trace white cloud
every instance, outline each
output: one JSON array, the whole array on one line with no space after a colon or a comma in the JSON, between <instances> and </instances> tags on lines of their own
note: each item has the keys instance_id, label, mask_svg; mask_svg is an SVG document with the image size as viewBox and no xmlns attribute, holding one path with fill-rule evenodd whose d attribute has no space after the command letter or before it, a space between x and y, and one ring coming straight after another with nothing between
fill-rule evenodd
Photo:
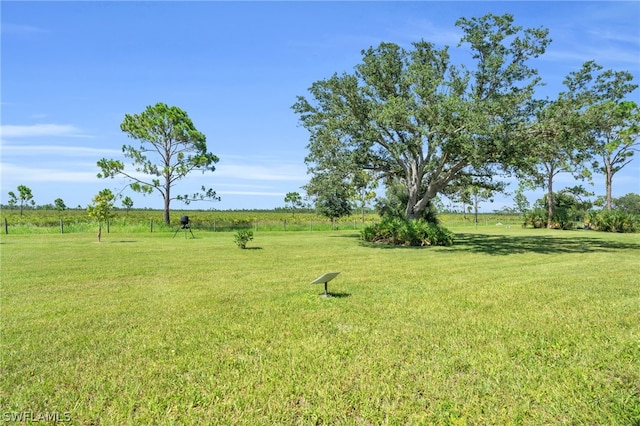
<instances>
[{"instance_id":1,"label":"white cloud","mask_svg":"<svg viewBox=\"0 0 640 426\"><path fill-rule=\"evenodd\" d=\"M30 36L44 34L48 33L48 31L42 28L30 25L7 23L6 22L2 24L1 29L2 33L9 35Z\"/></svg>"},{"instance_id":2,"label":"white cloud","mask_svg":"<svg viewBox=\"0 0 640 426\"><path fill-rule=\"evenodd\" d=\"M1 148L3 155L36 156L38 157L47 156L53 156L58 157L62 156L71 157L82 157L86 156L95 157L107 155L115 155L122 154L120 150L87 147L71 146L59 146L37 145L21 145L5 144L3 143Z\"/></svg>"},{"instance_id":3,"label":"white cloud","mask_svg":"<svg viewBox=\"0 0 640 426\"><path fill-rule=\"evenodd\" d=\"M10 182L40 182L51 183L55 182L66 183L74 183L74 184L91 182L92 183L98 180L96 171L82 171L77 168L71 169L38 168L21 166L7 163L1 163L3 185L11 186Z\"/></svg>"},{"instance_id":4,"label":"white cloud","mask_svg":"<svg viewBox=\"0 0 640 426\"><path fill-rule=\"evenodd\" d=\"M589 35L597 39L602 39L611 41L616 42L629 43L633 44L637 47L640 43L640 39L639 39L637 34L630 34L615 32L611 30L606 29L604 30L594 30L588 31Z\"/></svg>"},{"instance_id":5,"label":"white cloud","mask_svg":"<svg viewBox=\"0 0 640 426\"><path fill-rule=\"evenodd\" d=\"M575 62L577 67L584 62L593 60L600 65L607 63L626 64L638 65L639 61L637 52L621 49L614 49L604 46L600 48L595 47L581 50L569 50L549 49L544 55L540 57L540 60L568 62Z\"/></svg>"},{"instance_id":6,"label":"white cloud","mask_svg":"<svg viewBox=\"0 0 640 426\"><path fill-rule=\"evenodd\" d=\"M411 42L417 41L423 39L428 42L433 43L439 48L443 45L456 46L459 42L463 35L462 31L453 29L449 23L440 28L430 20L426 19L416 19L418 18L407 21L404 27L391 29L391 34L395 37L401 37Z\"/></svg>"},{"instance_id":7,"label":"white cloud","mask_svg":"<svg viewBox=\"0 0 640 426\"><path fill-rule=\"evenodd\" d=\"M283 196L286 194L283 192L271 192L249 191L216 191L218 196L219 195L238 195L261 196Z\"/></svg>"},{"instance_id":8,"label":"white cloud","mask_svg":"<svg viewBox=\"0 0 640 426\"><path fill-rule=\"evenodd\" d=\"M33 125L4 125L0 126L0 137L5 138L40 137L49 136L84 137L89 136L85 134L78 127L71 125L49 124L35 124Z\"/></svg>"},{"instance_id":9,"label":"white cloud","mask_svg":"<svg viewBox=\"0 0 640 426\"><path fill-rule=\"evenodd\" d=\"M219 178L249 180L270 181L301 181L306 180L306 172L303 165L299 166L295 165L270 163L269 167L252 164L224 164L217 166L214 176Z\"/></svg>"}]
</instances>

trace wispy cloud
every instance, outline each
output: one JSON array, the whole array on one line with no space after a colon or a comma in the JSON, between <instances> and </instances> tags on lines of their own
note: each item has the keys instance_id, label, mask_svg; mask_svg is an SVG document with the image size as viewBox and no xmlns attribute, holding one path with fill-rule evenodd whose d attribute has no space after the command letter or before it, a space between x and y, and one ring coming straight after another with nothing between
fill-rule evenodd
<instances>
[{"instance_id":1,"label":"wispy cloud","mask_svg":"<svg viewBox=\"0 0 640 426\"><path fill-rule=\"evenodd\" d=\"M217 191L217 195L236 195L259 196L283 196L286 194L283 192L277 192L255 191L240 191L226 190Z\"/></svg>"},{"instance_id":2,"label":"wispy cloud","mask_svg":"<svg viewBox=\"0 0 640 426\"><path fill-rule=\"evenodd\" d=\"M49 33L47 30L42 28L30 25L3 22L1 28L1 33L7 35L30 36L45 34Z\"/></svg>"},{"instance_id":3,"label":"wispy cloud","mask_svg":"<svg viewBox=\"0 0 640 426\"><path fill-rule=\"evenodd\" d=\"M584 49L549 49L541 58L542 61L566 62L578 62L578 66L587 61L594 60L600 64L620 64L637 66L640 62L637 51L618 49L603 46Z\"/></svg>"},{"instance_id":4,"label":"wispy cloud","mask_svg":"<svg viewBox=\"0 0 640 426\"><path fill-rule=\"evenodd\" d=\"M587 33L592 37L598 39L606 40L614 42L630 43L636 46L636 47L640 45L640 37L638 37L638 34L632 35L632 34L616 32L609 30L591 30Z\"/></svg>"},{"instance_id":5,"label":"wispy cloud","mask_svg":"<svg viewBox=\"0 0 640 426\"><path fill-rule=\"evenodd\" d=\"M267 166L263 165L264 166L247 163L248 164L222 164L217 167L215 173L215 177L227 179L252 180L265 181L300 181L306 179L306 173L303 165L299 166L295 165L271 163Z\"/></svg>"},{"instance_id":6,"label":"wispy cloud","mask_svg":"<svg viewBox=\"0 0 640 426\"><path fill-rule=\"evenodd\" d=\"M69 157L95 157L109 155L119 155L122 151L111 149L86 147L68 146L29 145L16 145L3 143L1 147L3 155L35 156L40 157L46 156L51 157L58 157L62 156Z\"/></svg>"},{"instance_id":7,"label":"wispy cloud","mask_svg":"<svg viewBox=\"0 0 640 426\"><path fill-rule=\"evenodd\" d=\"M40 137L47 136L83 137L89 137L89 135L85 134L81 129L73 125L53 124L35 124L31 125L4 125L0 126L0 137L5 138Z\"/></svg>"},{"instance_id":8,"label":"wispy cloud","mask_svg":"<svg viewBox=\"0 0 640 426\"><path fill-rule=\"evenodd\" d=\"M401 38L410 42L417 41L421 39L433 43L437 46L447 45L452 46L456 46L463 35L462 31L452 29L452 25L448 22L444 26L440 27L429 19L419 19L415 18L407 21L404 26L392 29L390 32L394 38Z\"/></svg>"},{"instance_id":9,"label":"wispy cloud","mask_svg":"<svg viewBox=\"0 0 640 426\"><path fill-rule=\"evenodd\" d=\"M92 183L97 182L96 171L84 171L77 169L58 169L43 167L44 168L29 167L7 163L1 163L3 185L8 185L13 182L22 183L34 183L38 182L51 183L55 182L80 184L81 183Z\"/></svg>"}]
</instances>

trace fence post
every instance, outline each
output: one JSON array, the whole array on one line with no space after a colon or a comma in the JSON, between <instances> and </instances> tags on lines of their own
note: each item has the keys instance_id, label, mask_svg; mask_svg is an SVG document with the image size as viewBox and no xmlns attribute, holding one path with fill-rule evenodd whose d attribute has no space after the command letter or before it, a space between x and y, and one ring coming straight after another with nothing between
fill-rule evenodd
<instances>
[{"instance_id":1,"label":"fence post","mask_svg":"<svg viewBox=\"0 0 640 426\"><path fill-rule=\"evenodd\" d=\"M213 223L213 232L216 232L216 220L214 220Z\"/></svg>"},{"instance_id":2,"label":"fence post","mask_svg":"<svg viewBox=\"0 0 640 426\"><path fill-rule=\"evenodd\" d=\"M150 233L153 233L153 219L150 219Z\"/></svg>"},{"instance_id":3,"label":"fence post","mask_svg":"<svg viewBox=\"0 0 640 426\"><path fill-rule=\"evenodd\" d=\"M284 221L284 231L286 231L286 218Z\"/></svg>"},{"instance_id":4,"label":"fence post","mask_svg":"<svg viewBox=\"0 0 640 426\"><path fill-rule=\"evenodd\" d=\"M64 233L64 229L63 222L62 218L60 218L60 231L62 235Z\"/></svg>"},{"instance_id":5,"label":"fence post","mask_svg":"<svg viewBox=\"0 0 640 426\"><path fill-rule=\"evenodd\" d=\"M106 224L107 228L107 235L110 231L110 222L107 218Z\"/></svg>"},{"instance_id":6,"label":"fence post","mask_svg":"<svg viewBox=\"0 0 640 426\"><path fill-rule=\"evenodd\" d=\"M7 218L4 219L5 234L8 234L8 225Z\"/></svg>"}]
</instances>

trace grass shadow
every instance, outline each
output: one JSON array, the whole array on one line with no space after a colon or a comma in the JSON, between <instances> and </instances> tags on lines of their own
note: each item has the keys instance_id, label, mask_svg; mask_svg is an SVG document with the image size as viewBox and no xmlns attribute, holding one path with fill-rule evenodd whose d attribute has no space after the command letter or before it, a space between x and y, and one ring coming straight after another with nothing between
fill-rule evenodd
<instances>
[{"instance_id":1,"label":"grass shadow","mask_svg":"<svg viewBox=\"0 0 640 426\"><path fill-rule=\"evenodd\" d=\"M400 245L396 245L385 243L371 242L365 241L361 241L360 244L363 247L370 248L385 249L408 250L416 250L429 249L435 247L444 247L442 246L416 246Z\"/></svg>"},{"instance_id":2,"label":"grass shadow","mask_svg":"<svg viewBox=\"0 0 640 426\"><path fill-rule=\"evenodd\" d=\"M522 236L513 236L478 234L457 234L452 248L456 250L500 256L515 254L530 253L547 254L551 255L565 253L587 253L620 250L640 250L640 243L625 243L590 237L587 235L575 236L575 234L564 236L534 235Z\"/></svg>"},{"instance_id":3,"label":"grass shadow","mask_svg":"<svg viewBox=\"0 0 640 426\"><path fill-rule=\"evenodd\" d=\"M328 297L326 298L346 298L351 297L351 293L342 293L328 292ZM326 297L324 293L324 292L319 294L320 297Z\"/></svg>"},{"instance_id":4,"label":"grass shadow","mask_svg":"<svg viewBox=\"0 0 640 426\"><path fill-rule=\"evenodd\" d=\"M340 238L357 239L361 239L361 234L356 232L357 231L353 231L353 233L348 233L336 235L331 235L330 238Z\"/></svg>"}]
</instances>

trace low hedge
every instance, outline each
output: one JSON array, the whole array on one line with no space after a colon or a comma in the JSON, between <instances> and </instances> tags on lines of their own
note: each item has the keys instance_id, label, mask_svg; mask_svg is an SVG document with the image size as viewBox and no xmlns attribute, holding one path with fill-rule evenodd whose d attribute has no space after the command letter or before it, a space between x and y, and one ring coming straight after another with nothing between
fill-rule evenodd
<instances>
[{"instance_id":1,"label":"low hedge","mask_svg":"<svg viewBox=\"0 0 640 426\"><path fill-rule=\"evenodd\" d=\"M453 233L441 226L433 223L429 223L422 220L415 220L396 218L385 218L380 223L369 225L361 232L363 240L369 242L382 243L394 245L413 246L449 246L453 244Z\"/></svg>"}]
</instances>

